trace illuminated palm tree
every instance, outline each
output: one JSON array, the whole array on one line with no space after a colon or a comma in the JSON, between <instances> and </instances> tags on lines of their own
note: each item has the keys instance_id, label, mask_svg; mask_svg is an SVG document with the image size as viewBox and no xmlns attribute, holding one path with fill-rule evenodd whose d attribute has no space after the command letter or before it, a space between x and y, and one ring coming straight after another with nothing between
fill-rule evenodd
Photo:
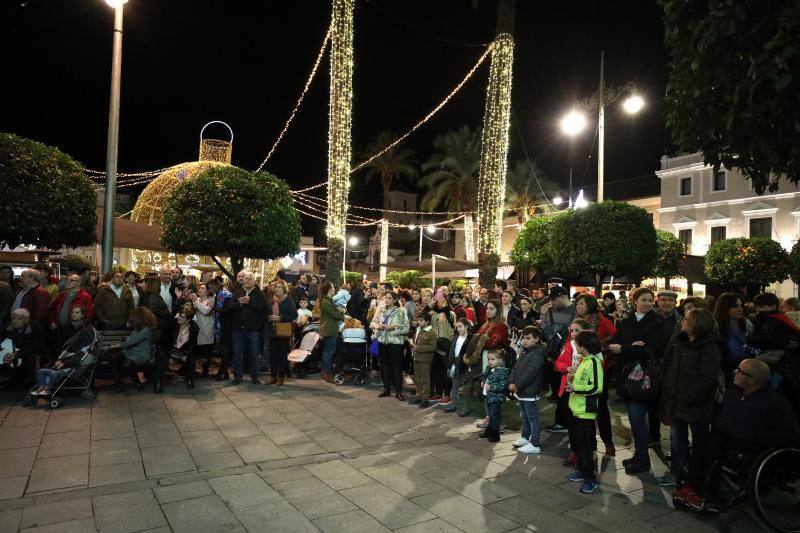
<instances>
[{"instance_id":1,"label":"illuminated palm tree","mask_svg":"<svg viewBox=\"0 0 800 533\"><path fill-rule=\"evenodd\" d=\"M542 191L546 194L547 198L551 198L558 192L558 186L546 178L543 173L534 163L527 160L517 160L512 168L508 169L506 183L506 196L505 200L507 210L516 213L519 223L523 224L533 215L547 210L547 201Z\"/></svg>"},{"instance_id":2,"label":"illuminated palm tree","mask_svg":"<svg viewBox=\"0 0 800 533\"><path fill-rule=\"evenodd\" d=\"M380 181L383 189L383 208L388 209L388 194L396 182L403 178L411 179L419 175L418 169L413 150L404 147L400 144L376 158L365 166L367 170L364 181L369 182L376 176ZM377 153L393 142L396 137L390 131L380 131L367 146L364 157L368 158Z\"/></svg>"},{"instance_id":3,"label":"illuminated palm tree","mask_svg":"<svg viewBox=\"0 0 800 533\"><path fill-rule=\"evenodd\" d=\"M457 130L452 130L444 134L437 135L432 145L437 150L422 167L425 176L419 181L419 185L427 190L421 201L421 207L426 210L435 210L441 207L451 213L474 210L477 196L480 162L481 134L480 130L473 131L467 126L463 126Z\"/></svg>"}]
</instances>

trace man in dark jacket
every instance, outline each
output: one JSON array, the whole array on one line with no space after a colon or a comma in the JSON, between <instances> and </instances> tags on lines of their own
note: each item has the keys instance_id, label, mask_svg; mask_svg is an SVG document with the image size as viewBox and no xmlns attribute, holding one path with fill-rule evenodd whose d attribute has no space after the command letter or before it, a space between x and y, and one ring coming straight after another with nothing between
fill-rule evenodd
<instances>
[{"instance_id":1,"label":"man in dark jacket","mask_svg":"<svg viewBox=\"0 0 800 533\"><path fill-rule=\"evenodd\" d=\"M297 285L293 288L291 292L291 296L294 301L296 306L299 306L300 298L308 298L308 278L306 274L300 274L297 281Z\"/></svg>"},{"instance_id":2,"label":"man in dark jacket","mask_svg":"<svg viewBox=\"0 0 800 533\"><path fill-rule=\"evenodd\" d=\"M779 310L779 302L777 296L771 293L763 293L756 296L753 301L758 313L755 318L753 332L747 338L747 345L761 351L786 350L792 340L800 337L800 331L791 319Z\"/></svg>"},{"instance_id":3,"label":"man in dark jacket","mask_svg":"<svg viewBox=\"0 0 800 533\"><path fill-rule=\"evenodd\" d=\"M11 307L11 311L21 308L26 309L30 315L30 323L39 327L44 331L47 327L47 318L50 301L50 294L43 288L39 282L39 272L33 269L26 269L20 275L19 280L22 288L16 295Z\"/></svg>"},{"instance_id":4,"label":"man in dark jacket","mask_svg":"<svg viewBox=\"0 0 800 533\"><path fill-rule=\"evenodd\" d=\"M235 290L231 299L226 302L225 307L231 314L231 321L233 332L233 355L232 360L234 371L234 384L240 384L243 372L243 362L244 352L248 351L250 363L250 372L252 384L256 385L261 383L258 377L259 361L262 345L261 333L264 327L264 319L267 308L267 303L263 293L256 287L254 274L246 271L243 277L243 285Z\"/></svg>"},{"instance_id":5,"label":"man in dark jacket","mask_svg":"<svg viewBox=\"0 0 800 533\"><path fill-rule=\"evenodd\" d=\"M521 437L514 444L520 453L535 454L540 453L540 426L538 414L538 405L539 393L543 385L543 368L546 358L546 350L540 339L542 335L540 329L532 326L526 326L522 332L522 349L517 361L509 376L508 390L518 398L519 402L522 427Z\"/></svg>"}]
</instances>

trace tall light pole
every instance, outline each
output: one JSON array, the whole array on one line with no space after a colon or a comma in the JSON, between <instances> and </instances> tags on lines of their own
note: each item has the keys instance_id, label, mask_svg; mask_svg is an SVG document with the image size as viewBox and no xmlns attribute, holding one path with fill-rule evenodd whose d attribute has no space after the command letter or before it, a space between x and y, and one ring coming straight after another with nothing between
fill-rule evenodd
<instances>
[{"instance_id":1,"label":"tall light pole","mask_svg":"<svg viewBox=\"0 0 800 533\"><path fill-rule=\"evenodd\" d=\"M119 114L121 79L123 20L123 5L128 0L106 0L107 4L115 9L113 41L112 64L107 142L106 180L105 189L102 252L102 272L108 272L113 265L114 228L116 201L116 190L118 155L119 123Z\"/></svg>"},{"instance_id":2,"label":"tall light pole","mask_svg":"<svg viewBox=\"0 0 800 533\"><path fill-rule=\"evenodd\" d=\"M620 87L605 86L605 53L601 50L600 65L600 80L597 92L587 99L576 103L573 109L562 120L561 124L562 130L570 136L574 136L581 132L586 124L586 119L578 109L582 109L592 111L596 110L598 114L598 134L597 201L602 202L604 198L604 165L605 127L604 123L605 107L615 102L624 94L629 94L623 103L623 109L630 114L637 114L644 106L644 100L637 94L635 84L630 82Z\"/></svg>"}]
</instances>

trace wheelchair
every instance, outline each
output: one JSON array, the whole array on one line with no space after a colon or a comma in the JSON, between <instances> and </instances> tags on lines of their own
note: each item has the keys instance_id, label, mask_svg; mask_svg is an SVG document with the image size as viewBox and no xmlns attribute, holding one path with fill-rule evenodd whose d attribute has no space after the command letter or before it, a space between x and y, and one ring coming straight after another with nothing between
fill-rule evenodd
<instances>
[{"instance_id":1,"label":"wheelchair","mask_svg":"<svg viewBox=\"0 0 800 533\"><path fill-rule=\"evenodd\" d=\"M747 502L765 525L778 532L800 532L800 449L790 447L774 448L748 455L740 452L730 452L712 463L706 484L714 493L713 503L708 504L707 511L715 513L725 513L735 505ZM676 506L682 506L680 501L674 500Z\"/></svg>"}]
</instances>

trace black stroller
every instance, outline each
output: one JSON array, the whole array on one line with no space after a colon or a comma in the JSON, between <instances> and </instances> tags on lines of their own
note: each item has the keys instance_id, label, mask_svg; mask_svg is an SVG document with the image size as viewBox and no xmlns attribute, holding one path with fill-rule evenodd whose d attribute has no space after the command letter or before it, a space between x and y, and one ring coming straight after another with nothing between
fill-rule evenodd
<instances>
[{"instance_id":1,"label":"black stroller","mask_svg":"<svg viewBox=\"0 0 800 533\"><path fill-rule=\"evenodd\" d=\"M30 390L23 400L23 405L35 407L40 399L48 400L50 408L55 409L63 405L60 395L63 390L76 391L81 391L81 397L85 400L91 400L95 398L95 394L92 388L97 358L95 352L99 343L99 332L91 326L86 326L64 343L64 348L58 359L64 363L62 374L56 383L52 383L52 389L45 395L36 393L35 388Z\"/></svg>"},{"instance_id":2,"label":"black stroller","mask_svg":"<svg viewBox=\"0 0 800 533\"><path fill-rule=\"evenodd\" d=\"M337 371L333 378L335 384L340 385L344 384L348 374L353 376L353 384L360 386L364 385L369 364L368 342L365 328L346 328L342 330L341 338L337 341Z\"/></svg>"}]
</instances>

